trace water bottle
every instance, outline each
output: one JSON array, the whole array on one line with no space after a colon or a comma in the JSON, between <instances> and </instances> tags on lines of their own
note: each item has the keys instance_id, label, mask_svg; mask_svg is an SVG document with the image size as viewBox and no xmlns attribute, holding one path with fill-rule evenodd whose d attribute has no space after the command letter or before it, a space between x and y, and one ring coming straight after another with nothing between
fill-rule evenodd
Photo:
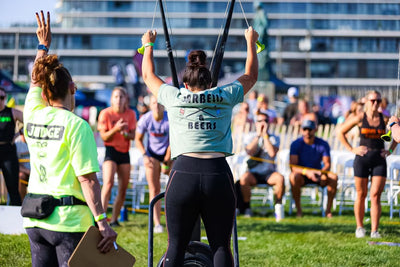
<instances>
[{"instance_id":1,"label":"water bottle","mask_svg":"<svg viewBox=\"0 0 400 267\"><path fill-rule=\"evenodd\" d=\"M121 222L128 221L128 210L124 207L126 206L123 206L120 212L120 220Z\"/></svg>"}]
</instances>

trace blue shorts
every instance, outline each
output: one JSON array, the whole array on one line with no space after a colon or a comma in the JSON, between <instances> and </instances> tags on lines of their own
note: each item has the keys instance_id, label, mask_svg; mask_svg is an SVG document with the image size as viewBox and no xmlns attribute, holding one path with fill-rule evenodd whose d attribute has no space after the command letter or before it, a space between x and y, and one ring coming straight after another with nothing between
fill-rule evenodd
<instances>
[{"instance_id":1,"label":"blue shorts","mask_svg":"<svg viewBox=\"0 0 400 267\"><path fill-rule=\"evenodd\" d=\"M114 162L118 165L125 164L130 164L130 157L129 152L123 153L118 151L113 147L109 146L105 146L106 150L105 151L105 156L104 161L105 161L109 160Z\"/></svg>"}]
</instances>

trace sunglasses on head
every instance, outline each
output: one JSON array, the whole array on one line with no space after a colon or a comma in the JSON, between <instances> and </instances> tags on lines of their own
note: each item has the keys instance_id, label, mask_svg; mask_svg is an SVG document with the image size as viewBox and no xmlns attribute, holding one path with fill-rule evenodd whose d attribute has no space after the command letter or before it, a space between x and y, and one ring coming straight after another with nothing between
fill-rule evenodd
<instances>
[{"instance_id":1,"label":"sunglasses on head","mask_svg":"<svg viewBox=\"0 0 400 267\"><path fill-rule=\"evenodd\" d=\"M369 101L371 101L374 105L375 103L376 101L379 105L382 101L381 99L369 99Z\"/></svg>"}]
</instances>

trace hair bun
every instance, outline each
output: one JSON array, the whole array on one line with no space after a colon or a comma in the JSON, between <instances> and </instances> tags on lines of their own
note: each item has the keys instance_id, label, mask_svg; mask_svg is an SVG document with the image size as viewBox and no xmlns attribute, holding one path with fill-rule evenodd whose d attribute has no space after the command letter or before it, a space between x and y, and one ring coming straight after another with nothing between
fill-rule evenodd
<instances>
[{"instance_id":1,"label":"hair bun","mask_svg":"<svg viewBox=\"0 0 400 267\"><path fill-rule=\"evenodd\" d=\"M206 67L206 55L204 51L200 50L193 50L195 51L191 51L188 56L188 67L195 67L197 68L202 67Z\"/></svg>"}]
</instances>

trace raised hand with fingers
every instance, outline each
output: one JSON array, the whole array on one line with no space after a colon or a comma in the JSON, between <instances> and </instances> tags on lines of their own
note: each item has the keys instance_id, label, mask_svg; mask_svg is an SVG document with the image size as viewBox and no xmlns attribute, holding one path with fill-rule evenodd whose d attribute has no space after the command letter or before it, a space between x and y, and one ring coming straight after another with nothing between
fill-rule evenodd
<instances>
[{"instance_id":1,"label":"raised hand with fingers","mask_svg":"<svg viewBox=\"0 0 400 267\"><path fill-rule=\"evenodd\" d=\"M38 13L36 13L36 16L38 27L36 31L37 37L40 45L44 45L48 50L51 44L51 37L50 18L50 14L51 13L47 12L47 21L45 20L44 13L43 11L40 11L40 17Z\"/></svg>"}]
</instances>

